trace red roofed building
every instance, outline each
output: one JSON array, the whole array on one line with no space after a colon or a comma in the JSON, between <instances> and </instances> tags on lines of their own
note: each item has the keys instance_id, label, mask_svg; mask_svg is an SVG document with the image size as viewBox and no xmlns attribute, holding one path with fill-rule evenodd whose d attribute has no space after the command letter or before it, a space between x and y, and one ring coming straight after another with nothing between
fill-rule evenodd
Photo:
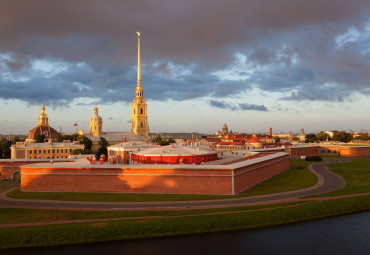
<instances>
[{"instance_id":1,"label":"red roofed building","mask_svg":"<svg viewBox=\"0 0 370 255\"><path fill-rule=\"evenodd\" d=\"M219 159L218 158L217 152L208 150L203 147L190 147L173 144L166 146L159 146L155 148L151 148L144 150L131 153L131 163L146 164L199 164L215 160Z\"/></svg>"}]
</instances>

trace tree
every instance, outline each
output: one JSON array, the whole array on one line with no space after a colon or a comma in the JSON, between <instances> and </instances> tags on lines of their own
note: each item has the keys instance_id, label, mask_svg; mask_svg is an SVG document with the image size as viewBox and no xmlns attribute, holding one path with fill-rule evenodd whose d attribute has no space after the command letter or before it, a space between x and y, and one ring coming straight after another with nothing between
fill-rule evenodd
<instances>
[{"instance_id":1,"label":"tree","mask_svg":"<svg viewBox=\"0 0 370 255\"><path fill-rule=\"evenodd\" d=\"M280 143L281 141L280 137L276 137L275 139L275 143Z\"/></svg>"},{"instance_id":2,"label":"tree","mask_svg":"<svg viewBox=\"0 0 370 255\"><path fill-rule=\"evenodd\" d=\"M333 139L331 140L337 141L344 142L346 143L352 141L353 137L351 134L344 131L339 131L341 132L335 132L333 136Z\"/></svg>"},{"instance_id":3,"label":"tree","mask_svg":"<svg viewBox=\"0 0 370 255\"><path fill-rule=\"evenodd\" d=\"M9 158L11 157L11 153L10 149L11 145L11 142L4 138L0 141L0 158Z\"/></svg>"},{"instance_id":4,"label":"tree","mask_svg":"<svg viewBox=\"0 0 370 255\"><path fill-rule=\"evenodd\" d=\"M16 144L16 143L21 141L19 137L17 136L15 136L12 142L12 144Z\"/></svg>"},{"instance_id":5,"label":"tree","mask_svg":"<svg viewBox=\"0 0 370 255\"><path fill-rule=\"evenodd\" d=\"M83 154L81 155L86 154L93 154L93 151L91 149L87 149L85 148L84 150L80 149L76 149L71 152L71 155L78 155Z\"/></svg>"},{"instance_id":6,"label":"tree","mask_svg":"<svg viewBox=\"0 0 370 255\"><path fill-rule=\"evenodd\" d=\"M58 142L63 142L65 140L70 140L71 142L76 141L78 141L79 136L76 132L76 134L68 135L63 135L59 134L58 139L57 138Z\"/></svg>"},{"instance_id":7,"label":"tree","mask_svg":"<svg viewBox=\"0 0 370 255\"><path fill-rule=\"evenodd\" d=\"M369 134L363 133L358 137L357 136L357 140L366 141L368 141L370 138L368 135Z\"/></svg>"},{"instance_id":8,"label":"tree","mask_svg":"<svg viewBox=\"0 0 370 255\"><path fill-rule=\"evenodd\" d=\"M85 146L85 149L91 150L92 145L92 141L87 137L85 136L81 136L78 134L73 134L71 135L59 135L58 138L58 142L63 142L64 140L68 140L72 142L74 141L78 141Z\"/></svg>"},{"instance_id":9,"label":"tree","mask_svg":"<svg viewBox=\"0 0 370 255\"><path fill-rule=\"evenodd\" d=\"M318 141L318 139L316 135L312 133L310 134L306 134L305 138L305 142L308 143L313 143Z\"/></svg>"},{"instance_id":10,"label":"tree","mask_svg":"<svg viewBox=\"0 0 370 255\"><path fill-rule=\"evenodd\" d=\"M84 143L85 149L86 150L91 150L92 145L92 141L87 137L85 136L81 136L80 135L79 140L83 145Z\"/></svg>"},{"instance_id":11,"label":"tree","mask_svg":"<svg viewBox=\"0 0 370 255\"><path fill-rule=\"evenodd\" d=\"M100 147L96 153L95 155L97 160L99 160L101 155L105 155L107 158L107 151L108 143L105 138L101 137L100 136L100 141L99 143Z\"/></svg>"},{"instance_id":12,"label":"tree","mask_svg":"<svg viewBox=\"0 0 370 255\"><path fill-rule=\"evenodd\" d=\"M36 134L34 137L34 138L37 144L38 143L44 143L46 138L44 134Z\"/></svg>"},{"instance_id":13,"label":"tree","mask_svg":"<svg viewBox=\"0 0 370 255\"><path fill-rule=\"evenodd\" d=\"M318 140L323 141L330 140L330 138L328 134L323 132L322 130L317 136Z\"/></svg>"},{"instance_id":14,"label":"tree","mask_svg":"<svg viewBox=\"0 0 370 255\"><path fill-rule=\"evenodd\" d=\"M152 142L159 145L164 146L174 143L175 143L175 140L171 138L167 138L166 140L162 140L162 139L159 135L158 137L152 140Z\"/></svg>"}]
</instances>

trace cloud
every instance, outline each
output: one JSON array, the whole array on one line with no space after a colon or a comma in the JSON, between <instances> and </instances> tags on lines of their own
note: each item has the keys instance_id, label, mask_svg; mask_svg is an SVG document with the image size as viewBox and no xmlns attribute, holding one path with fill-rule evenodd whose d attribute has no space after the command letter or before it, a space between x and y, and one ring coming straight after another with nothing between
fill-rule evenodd
<instances>
[{"instance_id":1,"label":"cloud","mask_svg":"<svg viewBox=\"0 0 370 255\"><path fill-rule=\"evenodd\" d=\"M247 110L264 111L268 111L266 107L263 105L249 104L243 103L239 105L242 111L243 110Z\"/></svg>"},{"instance_id":2,"label":"cloud","mask_svg":"<svg viewBox=\"0 0 370 255\"><path fill-rule=\"evenodd\" d=\"M210 100L209 103L210 106L223 109L236 110L240 110L247 111L245 110L262 111L268 111L267 107L263 105L249 104L245 103L237 104L231 104L221 101Z\"/></svg>"},{"instance_id":3,"label":"cloud","mask_svg":"<svg viewBox=\"0 0 370 255\"><path fill-rule=\"evenodd\" d=\"M141 31L142 80L145 97L150 100L185 100L206 97L217 103L211 106L233 110L252 109L264 111L263 105L222 105L220 99L238 95L253 88L266 92L281 92L287 95L281 100L342 101L349 100L354 93L368 93L370 77L370 47L370 21L369 16L370 2L358 0L346 1L327 0L298 1L278 0L274 1L240 0L219 2L215 5L212 0L196 1L168 1L161 4L145 1L94 1L94 5L88 0L55 2L36 0L24 4L20 10L15 1L2 1L0 11L0 97L4 99L18 99L32 103L45 99L56 105L65 105L77 98L93 98L105 103L132 100L136 83L136 62L137 46L135 30L139 27Z\"/></svg>"}]
</instances>

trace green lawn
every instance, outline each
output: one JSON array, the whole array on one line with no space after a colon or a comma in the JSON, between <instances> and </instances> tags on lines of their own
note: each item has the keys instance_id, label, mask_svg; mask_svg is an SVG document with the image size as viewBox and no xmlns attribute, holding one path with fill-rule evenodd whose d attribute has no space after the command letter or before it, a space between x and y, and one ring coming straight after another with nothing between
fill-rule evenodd
<instances>
[{"instance_id":1,"label":"green lawn","mask_svg":"<svg viewBox=\"0 0 370 255\"><path fill-rule=\"evenodd\" d=\"M365 158L367 159L362 159L350 162L345 163L331 164L327 166L331 169L330 170L338 174L343 177L346 183L345 187L340 190L324 195L327 196L336 196L341 195L363 193L370 192L370 158Z\"/></svg>"},{"instance_id":2,"label":"green lawn","mask_svg":"<svg viewBox=\"0 0 370 255\"><path fill-rule=\"evenodd\" d=\"M305 200L301 202L293 202L262 205L254 206L232 207L207 209L187 210L161 211L157 210L153 211L89 211L67 210L54 210L32 209L6 208L0 208L0 224L32 223L33 222L46 222L70 220L102 219L133 217L160 216L166 217L168 216L201 214L208 213L220 212L243 211L247 211L259 209L265 209L269 208L307 203Z\"/></svg>"},{"instance_id":3,"label":"green lawn","mask_svg":"<svg viewBox=\"0 0 370 255\"><path fill-rule=\"evenodd\" d=\"M233 196L229 195L198 195L176 194L150 194L116 193L83 193L61 192L23 192L19 190L15 190L7 195L14 198L37 199L58 200L81 201L93 201L116 202L131 202L154 201L175 201L198 200L222 199L269 194L306 188L314 185L317 181L317 177L307 170L307 165L316 162L308 162L301 160L290 160L290 169L264 182L257 186L238 195Z\"/></svg>"},{"instance_id":4,"label":"green lawn","mask_svg":"<svg viewBox=\"0 0 370 255\"><path fill-rule=\"evenodd\" d=\"M208 232L250 228L283 224L346 213L370 209L370 196L357 197L324 201L301 205L296 207L287 207L262 211L251 211L229 214L225 214L197 216L188 216L172 218L128 220L121 220L102 222L77 223L71 224L49 225L33 227L0 228L0 248L55 245L60 244L117 240L136 238Z\"/></svg>"},{"instance_id":5,"label":"green lawn","mask_svg":"<svg viewBox=\"0 0 370 255\"><path fill-rule=\"evenodd\" d=\"M313 186L317 183L317 177L309 171L308 172L307 165L314 163L318 163L313 161L309 162L301 160L290 160L290 169L262 183L253 188L242 193L237 196L251 196L269 194L277 193L296 190L302 189Z\"/></svg>"},{"instance_id":6,"label":"green lawn","mask_svg":"<svg viewBox=\"0 0 370 255\"><path fill-rule=\"evenodd\" d=\"M8 189L18 187L20 187L20 183L11 181L0 181L0 192L1 192Z\"/></svg>"}]
</instances>

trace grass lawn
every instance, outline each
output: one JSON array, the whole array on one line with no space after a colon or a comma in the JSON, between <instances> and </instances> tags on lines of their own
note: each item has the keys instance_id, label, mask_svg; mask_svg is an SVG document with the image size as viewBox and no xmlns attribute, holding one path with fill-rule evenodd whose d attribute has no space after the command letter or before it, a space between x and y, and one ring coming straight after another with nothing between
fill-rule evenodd
<instances>
[{"instance_id":1,"label":"grass lawn","mask_svg":"<svg viewBox=\"0 0 370 255\"><path fill-rule=\"evenodd\" d=\"M0 192L1 192L8 189L18 187L20 187L20 183L11 181L0 181Z\"/></svg>"},{"instance_id":2,"label":"grass lawn","mask_svg":"<svg viewBox=\"0 0 370 255\"><path fill-rule=\"evenodd\" d=\"M350 162L345 163L331 164L327 166L331 169L330 170L338 174L343 177L346 183L345 187L340 190L329 193L321 196L334 196L350 194L363 193L370 192L370 158L365 158L367 159L362 159Z\"/></svg>"},{"instance_id":3,"label":"grass lawn","mask_svg":"<svg viewBox=\"0 0 370 255\"><path fill-rule=\"evenodd\" d=\"M236 196L239 196L237 197L252 196L277 193L296 190L303 189L315 185L317 182L317 177L308 170L307 167L310 164L318 162L312 161L311 162L300 160L290 160L290 168L284 172L264 182L251 189L244 192Z\"/></svg>"},{"instance_id":4,"label":"grass lawn","mask_svg":"<svg viewBox=\"0 0 370 255\"><path fill-rule=\"evenodd\" d=\"M262 211L250 211L237 213L195 216L188 216L173 218L126 220L120 220L103 222L75 223L71 224L49 225L33 227L0 228L0 248L38 246L114 240L160 236L208 232L250 228L283 224L346 213L370 209L370 196L366 196L322 201L302 205L295 207L286 207Z\"/></svg>"},{"instance_id":5,"label":"grass lawn","mask_svg":"<svg viewBox=\"0 0 370 255\"><path fill-rule=\"evenodd\" d=\"M283 206L296 205L308 202L304 201L301 202L293 202L273 204L250 206L218 208L207 209L185 210L163 211L156 210L154 211L88 211L66 210L60 210L56 211L54 210L32 209L6 208L0 208L0 224L32 223L33 222L50 222L70 220L102 219L133 217L158 216L169 217L167 216L188 215L221 212L243 211L247 211L260 209L264 209Z\"/></svg>"},{"instance_id":6,"label":"grass lawn","mask_svg":"<svg viewBox=\"0 0 370 255\"><path fill-rule=\"evenodd\" d=\"M64 200L75 201L91 201L114 202L131 202L154 201L174 201L197 200L222 199L269 194L306 188L314 185L317 181L317 177L307 170L307 165L316 162L308 162L301 160L290 160L290 169L260 184L253 188L235 196L229 195L198 195L176 194L150 194L116 193L83 193L61 192L23 192L19 190L16 190L8 194L9 197L17 198L30 199Z\"/></svg>"}]
</instances>

